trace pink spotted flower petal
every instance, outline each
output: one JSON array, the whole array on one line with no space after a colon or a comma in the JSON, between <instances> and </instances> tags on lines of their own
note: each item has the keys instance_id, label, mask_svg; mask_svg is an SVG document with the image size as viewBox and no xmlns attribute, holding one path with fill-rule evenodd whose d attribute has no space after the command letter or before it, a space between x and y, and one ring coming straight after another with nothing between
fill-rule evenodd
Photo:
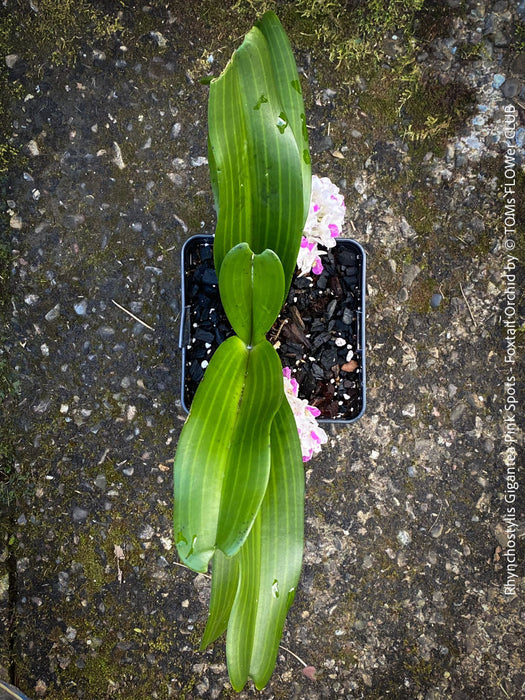
<instances>
[{"instance_id":1,"label":"pink spotted flower petal","mask_svg":"<svg viewBox=\"0 0 525 700\"><path fill-rule=\"evenodd\" d=\"M295 418L301 444L302 456L304 462L309 461L313 456L321 451L321 446L327 442L328 438L326 433L319 425L315 419L321 414L318 408L308 405L307 401L299 398L299 385L293 376L290 368L286 367L283 370L283 378L285 394Z\"/></svg>"}]
</instances>

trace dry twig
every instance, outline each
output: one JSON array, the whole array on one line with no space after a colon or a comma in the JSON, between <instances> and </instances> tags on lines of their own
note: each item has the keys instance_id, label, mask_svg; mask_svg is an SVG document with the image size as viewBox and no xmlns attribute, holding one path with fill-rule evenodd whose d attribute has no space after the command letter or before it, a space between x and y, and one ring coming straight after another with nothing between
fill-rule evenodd
<instances>
[{"instance_id":1,"label":"dry twig","mask_svg":"<svg viewBox=\"0 0 525 700\"><path fill-rule=\"evenodd\" d=\"M475 319L470 306L466 297L463 289L461 283L460 284L460 289L463 297L466 303L469 313L474 324L477 328L477 323Z\"/></svg>"},{"instance_id":2,"label":"dry twig","mask_svg":"<svg viewBox=\"0 0 525 700\"><path fill-rule=\"evenodd\" d=\"M136 321L148 329L154 332L156 330L155 329L139 318L130 311L125 308L118 303L113 299L112 298L112 303L127 314Z\"/></svg>"}]
</instances>

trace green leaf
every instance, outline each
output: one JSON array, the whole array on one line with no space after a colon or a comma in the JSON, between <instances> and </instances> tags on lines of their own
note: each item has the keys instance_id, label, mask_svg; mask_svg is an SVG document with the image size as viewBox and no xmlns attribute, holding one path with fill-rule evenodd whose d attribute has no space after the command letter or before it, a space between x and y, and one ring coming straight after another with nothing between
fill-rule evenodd
<instances>
[{"instance_id":1,"label":"green leaf","mask_svg":"<svg viewBox=\"0 0 525 700\"><path fill-rule=\"evenodd\" d=\"M240 243L229 251L224 259L219 276L219 288L223 305L227 316L236 334L248 345L255 345L261 342L274 323L280 311L284 292L284 273L280 260L272 250L266 250L260 254L254 254L246 243Z\"/></svg>"},{"instance_id":2,"label":"green leaf","mask_svg":"<svg viewBox=\"0 0 525 700\"><path fill-rule=\"evenodd\" d=\"M212 560L212 582L209 614L207 623L200 647L201 651L218 638L226 630L231 610L237 590L239 577L238 556L227 557L218 550L216 550Z\"/></svg>"},{"instance_id":3,"label":"green leaf","mask_svg":"<svg viewBox=\"0 0 525 700\"><path fill-rule=\"evenodd\" d=\"M190 413L181 433L174 464L174 529L178 553L183 562L196 571L205 572L216 547L230 556L236 553L248 535L266 490L270 467L270 426L282 400L282 372L279 357L269 342L264 340L250 350L240 338L234 336L221 344L213 356L194 398Z\"/></svg>"},{"instance_id":4,"label":"green leaf","mask_svg":"<svg viewBox=\"0 0 525 700\"><path fill-rule=\"evenodd\" d=\"M283 267L280 260L274 251L267 249L261 254L255 255L253 263L253 331L252 344L258 343L273 326L282 308L282 300L285 295L285 280ZM282 367L280 372L282 384Z\"/></svg>"},{"instance_id":5,"label":"green leaf","mask_svg":"<svg viewBox=\"0 0 525 700\"><path fill-rule=\"evenodd\" d=\"M232 337L220 345L213 356L195 395L190 412L179 439L174 465L174 530L178 551L182 561L195 570L204 572L215 549L216 532L220 506L220 498L228 450L237 414L238 404L242 396L249 352L244 343L238 337Z\"/></svg>"},{"instance_id":6,"label":"green leaf","mask_svg":"<svg viewBox=\"0 0 525 700\"><path fill-rule=\"evenodd\" d=\"M303 193L303 227L306 220L310 206L311 186L311 161L309 151L308 134L301 86L292 50L287 36L276 14L270 11L265 13L256 24L263 34L270 48L270 55L278 92L283 104L284 111L287 115L301 155L301 162Z\"/></svg>"},{"instance_id":7,"label":"green leaf","mask_svg":"<svg viewBox=\"0 0 525 700\"><path fill-rule=\"evenodd\" d=\"M243 396L239 406L235 424L228 450L221 497L221 510L217 528L217 547L226 554L232 556L238 551L248 535L261 504L267 486L270 469L270 431L274 417L283 399L282 364L274 348L267 340L263 340L249 351Z\"/></svg>"},{"instance_id":8,"label":"green leaf","mask_svg":"<svg viewBox=\"0 0 525 700\"><path fill-rule=\"evenodd\" d=\"M208 116L210 149L212 153L214 189L218 214L214 248L215 265L218 272L228 251L245 240L256 254L268 248L278 254L284 269L287 290L296 264L304 220L304 204L303 179L304 133L300 132L300 144L294 131L304 111L291 96L291 83L298 84L297 71L289 72L294 59L290 49L279 37L277 29L273 26L267 37L257 25L250 31L220 77L211 83ZM282 97L276 77L283 70L290 84Z\"/></svg>"},{"instance_id":9,"label":"green leaf","mask_svg":"<svg viewBox=\"0 0 525 700\"><path fill-rule=\"evenodd\" d=\"M239 553L239 586L231 612L227 634L227 659L231 683L235 690L241 691L250 675L258 689L264 687L270 678L274 668L286 615L294 597L301 570L304 522L304 471L300 444L294 416L286 399L284 399L272 425L272 461L268 487L258 515L248 538Z\"/></svg>"}]
</instances>

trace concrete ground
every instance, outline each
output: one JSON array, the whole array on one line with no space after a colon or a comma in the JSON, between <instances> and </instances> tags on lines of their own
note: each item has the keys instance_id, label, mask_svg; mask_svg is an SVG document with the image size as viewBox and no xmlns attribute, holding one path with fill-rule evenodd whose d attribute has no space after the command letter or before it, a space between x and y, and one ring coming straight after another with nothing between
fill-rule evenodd
<instances>
[{"instance_id":1,"label":"concrete ground","mask_svg":"<svg viewBox=\"0 0 525 700\"><path fill-rule=\"evenodd\" d=\"M276 3L295 51L304 91L314 171L335 181L345 193L348 215L345 235L362 243L368 254L367 315L368 408L357 424L330 428L329 445L307 468L305 565L272 680L262 693L247 685L240 698L329 698L521 698L525 692L523 570L524 480L510 448L521 446L520 411L511 411L520 383L519 349L524 215L523 163L525 62L520 37L525 8L513 2L450 2L421 19L413 50L392 30L375 50L378 65L358 74L348 61L331 56L300 1ZM117 33L94 30L77 39L78 61L28 55L24 45L9 47L10 79L22 85L12 109L11 143L21 151L4 186L12 266L10 301L4 306L4 343L14 375L14 391L2 401L13 450L13 489L1 512L0 602L5 629L0 648L0 675L34 698L232 698L222 641L204 654L197 650L206 619L210 580L178 566L171 529L171 462L184 417L179 400L180 248L190 234L213 231L215 219L207 163L207 88L198 78L219 73L264 3L175 3L98 3L112 20L121 9ZM329 27L344 30L327 3Z\"/></svg>"}]
</instances>

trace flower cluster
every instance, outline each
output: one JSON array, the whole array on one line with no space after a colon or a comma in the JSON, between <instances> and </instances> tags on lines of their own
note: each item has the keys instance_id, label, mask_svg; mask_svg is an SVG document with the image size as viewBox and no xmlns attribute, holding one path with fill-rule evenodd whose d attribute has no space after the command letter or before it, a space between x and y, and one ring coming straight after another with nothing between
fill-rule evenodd
<instances>
[{"instance_id":1,"label":"flower cluster","mask_svg":"<svg viewBox=\"0 0 525 700\"><path fill-rule=\"evenodd\" d=\"M309 461L313 456L321 451L321 446L327 442L328 438L325 432L317 423L316 418L320 415L320 411L316 408L307 404L307 401L298 398L298 382L292 377L290 368L287 367L283 369L283 377L285 393L295 418L301 443L303 462Z\"/></svg>"},{"instance_id":2,"label":"flower cluster","mask_svg":"<svg viewBox=\"0 0 525 700\"><path fill-rule=\"evenodd\" d=\"M315 274L320 274L323 269L320 257L325 251L319 251L318 246L320 245L328 249L335 245L335 238L341 234L345 213L344 197L337 186L327 177L320 178L313 174L312 179L311 201L309 212L305 225L299 253L297 263L301 275L307 274L311 271Z\"/></svg>"}]
</instances>

